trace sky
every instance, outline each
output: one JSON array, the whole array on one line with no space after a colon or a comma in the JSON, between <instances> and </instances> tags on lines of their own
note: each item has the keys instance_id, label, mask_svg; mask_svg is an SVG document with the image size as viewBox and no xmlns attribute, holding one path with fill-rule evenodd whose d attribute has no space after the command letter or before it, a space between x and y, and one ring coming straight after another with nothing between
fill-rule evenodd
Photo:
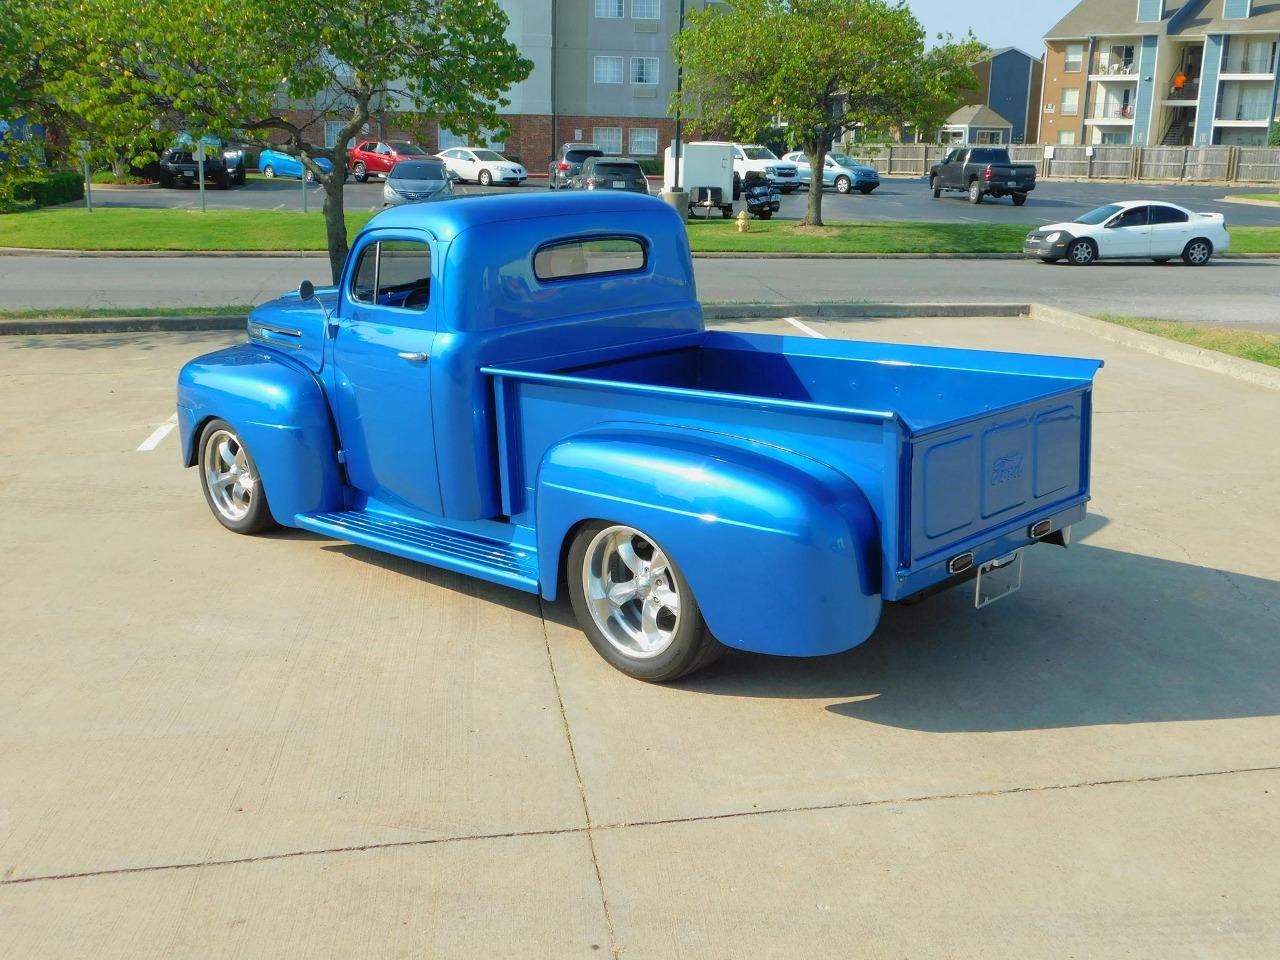
<instances>
[{"instance_id":1,"label":"sky","mask_svg":"<svg viewBox=\"0 0 1280 960\"><path fill-rule=\"evenodd\" d=\"M931 37L940 32L962 36L971 29L978 40L993 48L1016 46L1035 56L1043 54L1043 35L1076 5L1077 0L908 0L908 4Z\"/></svg>"}]
</instances>

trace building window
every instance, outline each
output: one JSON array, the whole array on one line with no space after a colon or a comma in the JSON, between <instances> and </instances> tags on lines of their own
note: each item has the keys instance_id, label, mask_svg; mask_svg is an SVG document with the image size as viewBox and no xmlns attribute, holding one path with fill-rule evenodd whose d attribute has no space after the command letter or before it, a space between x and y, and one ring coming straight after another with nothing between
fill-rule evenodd
<instances>
[{"instance_id":1,"label":"building window","mask_svg":"<svg viewBox=\"0 0 1280 960\"><path fill-rule=\"evenodd\" d=\"M1079 90L1075 88L1067 88L1062 90L1062 95L1060 111L1061 115L1066 116L1074 116L1078 115L1079 107Z\"/></svg>"},{"instance_id":2,"label":"building window","mask_svg":"<svg viewBox=\"0 0 1280 960\"><path fill-rule=\"evenodd\" d=\"M1058 131L1057 142L1060 145L1074 145L1076 142L1076 132L1071 130Z\"/></svg>"},{"instance_id":3,"label":"building window","mask_svg":"<svg viewBox=\"0 0 1280 960\"><path fill-rule=\"evenodd\" d=\"M594 127L593 132L593 140L606 155L620 155L622 151L622 127Z\"/></svg>"},{"instance_id":4,"label":"building window","mask_svg":"<svg viewBox=\"0 0 1280 960\"><path fill-rule=\"evenodd\" d=\"M1083 66L1084 44L1067 44L1065 48L1064 57L1064 70L1067 72L1080 72Z\"/></svg>"},{"instance_id":5,"label":"building window","mask_svg":"<svg viewBox=\"0 0 1280 960\"><path fill-rule=\"evenodd\" d=\"M649 156L657 154L658 138L658 132L656 128L630 128L629 133L629 153L633 155Z\"/></svg>"},{"instance_id":6,"label":"building window","mask_svg":"<svg viewBox=\"0 0 1280 960\"><path fill-rule=\"evenodd\" d=\"M346 124L346 121L326 121L324 126L325 140L325 147L331 149L336 145L338 135ZM343 147L350 148L354 140L350 139Z\"/></svg>"},{"instance_id":7,"label":"building window","mask_svg":"<svg viewBox=\"0 0 1280 960\"><path fill-rule=\"evenodd\" d=\"M605 19L620 19L624 17L625 7L625 0L595 0L595 17Z\"/></svg>"},{"instance_id":8,"label":"building window","mask_svg":"<svg viewBox=\"0 0 1280 960\"><path fill-rule=\"evenodd\" d=\"M661 16L661 4L660 0L631 0L631 14L633 19L650 20L658 20Z\"/></svg>"},{"instance_id":9,"label":"building window","mask_svg":"<svg viewBox=\"0 0 1280 960\"><path fill-rule=\"evenodd\" d=\"M631 82L635 84L652 85L658 83L659 61L657 57L631 57Z\"/></svg>"},{"instance_id":10,"label":"building window","mask_svg":"<svg viewBox=\"0 0 1280 960\"><path fill-rule=\"evenodd\" d=\"M594 79L597 84L621 84L623 80L623 58L619 56L595 56L594 61Z\"/></svg>"},{"instance_id":11,"label":"building window","mask_svg":"<svg viewBox=\"0 0 1280 960\"><path fill-rule=\"evenodd\" d=\"M468 142L466 138L455 134L447 129L440 128L438 141L440 150L453 148L467 146Z\"/></svg>"}]
</instances>

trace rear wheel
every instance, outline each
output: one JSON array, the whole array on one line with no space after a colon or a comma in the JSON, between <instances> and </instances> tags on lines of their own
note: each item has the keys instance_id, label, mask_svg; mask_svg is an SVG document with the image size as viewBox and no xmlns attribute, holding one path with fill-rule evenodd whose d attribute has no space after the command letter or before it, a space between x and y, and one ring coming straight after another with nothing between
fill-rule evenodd
<instances>
[{"instance_id":1,"label":"rear wheel","mask_svg":"<svg viewBox=\"0 0 1280 960\"><path fill-rule=\"evenodd\" d=\"M365 183L368 179L368 174L366 166L363 162L356 162L352 168L352 173L357 183Z\"/></svg>"},{"instance_id":2,"label":"rear wheel","mask_svg":"<svg viewBox=\"0 0 1280 960\"><path fill-rule=\"evenodd\" d=\"M838 193L843 194L849 193L852 187L852 183L849 177L843 175L836 178L834 185Z\"/></svg>"},{"instance_id":3,"label":"rear wheel","mask_svg":"<svg viewBox=\"0 0 1280 960\"><path fill-rule=\"evenodd\" d=\"M737 201L741 198L742 184L740 176L735 172L733 177L732 186L732 200Z\"/></svg>"},{"instance_id":4,"label":"rear wheel","mask_svg":"<svg viewBox=\"0 0 1280 960\"><path fill-rule=\"evenodd\" d=\"M579 624L598 653L613 666L631 677L652 682L665 682L684 676L712 662L724 649L708 632L690 586L674 561L649 535L627 525L592 522L581 527L569 549L567 572L570 599Z\"/></svg>"},{"instance_id":5,"label":"rear wheel","mask_svg":"<svg viewBox=\"0 0 1280 960\"><path fill-rule=\"evenodd\" d=\"M487 170L481 170L478 181L481 186L488 187L492 185L492 174Z\"/></svg>"},{"instance_id":6,"label":"rear wheel","mask_svg":"<svg viewBox=\"0 0 1280 960\"><path fill-rule=\"evenodd\" d=\"M1021 207L1026 203L1028 198L1026 193L1016 193L1012 195L1012 200L1014 206Z\"/></svg>"},{"instance_id":7,"label":"rear wheel","mask_svg":"<svg viewBox=\"0 0 1280 960\"><path fill-rule=\"evenodd\" d=\"M263 175L267 178L270 179L275 177L275 173L274 169L272 165L268 164L262 170Z\"/></svg>"},{"instance_id":8,"label":"rear wheel","mask_svg":"<svg viewBox=\"0 0 1280 960\"><path fill-rule=\"evenodd\" d=\"M981 184L976 180L970 182L968 192L968 196L969 202L976 205L982 203L985 195Z\"/></svg>"},{"instance_id":9,"label":"rear wheel","mask_svg":"<svg viewBox=\"0 0 1280 960\"><path fill-rule=\"evenodd\" d=\"M1208 263L1212 257L1213 251L1212 243L1208 240L1203 238L1197 238L1188 243L1182 255L1183 262L1191 266L1202 266Z\"/></svg>"},{"instance_id":10,"label":"rear wheel","mask_svg":"<svg viewBox=\"0 0 1280 960\"><path fill-rule=\"evenodd\" d=\"M234 428L227 422L215 419L210 421L201 432L198 461L202 488L209 506L217 520L230 531L246 534L258 533L275 525L257 467L249 451Z\"/></svg>"},{"instance_id":11,"label":"rear wheel","mask_svg":"<svg viewBox=\"0 0 1280 960\"><path fill-rule=\"evenodd\" d=\"M1097 248L1091 240L1081 239L1072 242L1067 251L1068 261L1077 266L1087 266L1093 264L1097 258Z\"/></svg>"},{"instance_id":12,"label":"rear wheel","mask_svg":"<svg viewBox=\"0 0 1280 960\"><path fill-rule=\"evenodd\" d=\"M769 220L772 218L773 212L772 210L763 210L758 214L758 218L764 220Z\"/></svg>"}]
</instances>

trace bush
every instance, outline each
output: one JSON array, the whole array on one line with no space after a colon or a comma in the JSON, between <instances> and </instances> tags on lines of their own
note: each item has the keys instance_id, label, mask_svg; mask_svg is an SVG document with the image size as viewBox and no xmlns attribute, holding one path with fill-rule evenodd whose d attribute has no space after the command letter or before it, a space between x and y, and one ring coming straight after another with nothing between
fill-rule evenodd
<instances>
[{"instance_id":1,"label":"bush","mask_svg":"<svg viewBox=\"0 0 1280 960\"><path fill-rule=\"evenodd\" d=\"M84 186L79 173L71 171L50 172L43 175L26 175L13 178L8 185L8 194L12 201L19 203L32 202L39 206L49 206L76 201L84 198Z\"/></svg>"},{"instance_id":2,"label":"bush","mask_svg":"<svg viewBox=\"0 0 1280 960\"><path fill-rule=\"evenodd\" d=\"M661 176L663 173L663 161L657 158L645 157L635 157L635 161L639 164L646 175L655 176Z\"/></svg>"},{"instance_id":3,"label":"bush","mask_svg":"<svg viewBox=\"0 0 1280 960\"><path fill-rule=\"evenodd\" d=\"M1270 146L1280 146L1280 124L1276 124L1272 130L1268 141Z\"/></svg>"},{"instance_id":4,"label":"bush","mask_svg":"<svg viewBox=\"0 0 1280 960\"><path fill-rule=\"evenodd\" d=\"M129 185L144 184L150 182L148 178L132 173L122 177L116 177L111 170L100 170L94 172L91 177L92 184L121 185Z\"/></svg>"}]
</instances>

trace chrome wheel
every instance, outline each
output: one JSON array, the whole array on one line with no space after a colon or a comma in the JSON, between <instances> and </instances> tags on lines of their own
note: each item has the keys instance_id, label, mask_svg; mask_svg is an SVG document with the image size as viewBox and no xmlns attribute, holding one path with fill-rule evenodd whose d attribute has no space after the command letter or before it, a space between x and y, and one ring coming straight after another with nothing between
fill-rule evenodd
<instances>
[{"instance_id":1,"label":"chrome wheel","mask_svg":"<svg viewBox=\"0 0 1280 960\"><path fill-rule=\"evenodd\" d=\"M1096 256L1093 246L1089 241L1079 241L1072 245L1069 252L1069 256L1072 263L1078 265L1088 265L1092 263Z\"/></svg>"},{"instance_id":2,"label":"chrome wheel","mask_svg":"<svg viewBox=\"0 0 1280 960\"><path fill-rule=\"evenodd\" d=\"M243 520L252 508L258 488L258 478L242 443L235 434L227 430L219 429L209 434L206 439L202 458L205 482L212 505L222 517L233 523Z\"/></svg>"},{"instance_id":3,"label":"chrome wheel","mask_svg":"<svg viewBox=\"0 0 1280 960\"><path fill-rule=\"evenodd\" d=\"M626 656L637 659L649 659L661 655L672 643L680 624L680 591L670 563L663 550L636 529L625 526L610 526L600 531L587 546L582 570L583 590L592 621L609 643Z\"/></svg>"},{"instance_id":4,"label":"chrome wheel","mask_svg":"<svg viewBox=\"0 0 1280 960\"><path fill-rule=\"evenodd\" d=\"M1212 249L1207 241L1197 240L1188 245L1185 255L1185 258L1188 263L1194 265L1202 265L1208 262L1212 253Z\"/></svg>"}]
</instances>

